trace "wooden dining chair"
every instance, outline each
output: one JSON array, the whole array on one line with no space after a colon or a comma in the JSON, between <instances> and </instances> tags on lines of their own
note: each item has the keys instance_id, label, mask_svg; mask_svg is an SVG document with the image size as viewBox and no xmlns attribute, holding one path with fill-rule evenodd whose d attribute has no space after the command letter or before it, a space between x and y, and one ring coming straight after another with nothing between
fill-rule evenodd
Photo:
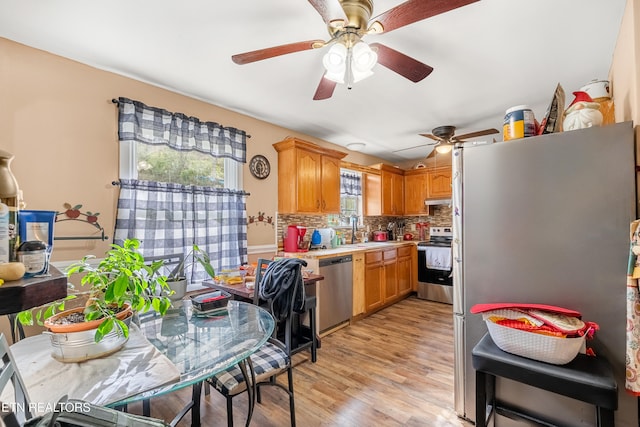
<instances>
[{"instance_id":1,"label":"wooden dining chair","mask_svg":"<svg viewBox=\"0 0 640 427\"><path fill-rule=\"evenodd\" d=\"M233 427L233 413L232 398L247 391L249 396L249 401L246 425L250 425L254 403L254 393L257 398L258 403L261 403L260 392L261 387L268 385L277 387L285 391L289 397L291 427L296 427L293 381L293 370L291 358L291 345L292 321L294 306L294 299L298 293L299 287L303 285L301 263L296 259L284 259L271 262L264 273L257 271L255 295L259 294L268 281L273 288L282 284L272 282L278 280L277 272L288 271L291 275L292 284L277 297L262 297L268 309L284 330L284 342L278 339L278 327L276 327L270 339L255 353L248 358L249 374L251 378L247 379L238 365L217 374L206 381L226 398L227 405L227 422L229 427ZM287 372L287 387L277 381L277 375ZM268 264L269 260L259 260L257 265ZM285 308L280 304L287 303Z\"/></svg>"}]
</instances>

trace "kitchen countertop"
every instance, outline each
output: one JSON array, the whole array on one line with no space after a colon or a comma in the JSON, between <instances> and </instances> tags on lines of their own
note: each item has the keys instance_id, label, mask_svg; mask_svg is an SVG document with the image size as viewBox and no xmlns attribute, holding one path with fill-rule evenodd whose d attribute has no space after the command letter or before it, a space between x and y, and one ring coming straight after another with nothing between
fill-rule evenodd
<instances>
[{"instance_id":1,"label":"kitchen countertop","mask_svg":"<svg viewBox=\"0 0 640 427\"><path fill-rule=\"evenodd\" d=\"M409 241L396 241L374 242L359 243L343 245L329 249L313 250L305 252L285 252L283 253L285 257L298 258L323 258L331 256L346 255L351 253L397 247L409 244L417 245L419 241L415 240Z\"/></svg>"}]
</instances>

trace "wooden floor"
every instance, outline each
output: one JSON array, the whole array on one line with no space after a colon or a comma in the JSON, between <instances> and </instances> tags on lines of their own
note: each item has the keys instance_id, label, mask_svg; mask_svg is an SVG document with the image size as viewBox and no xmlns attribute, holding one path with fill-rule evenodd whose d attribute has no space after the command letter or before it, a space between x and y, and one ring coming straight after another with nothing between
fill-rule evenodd
<instances>
[{"instance_id":1,"label":"wooden floor","mask_svg":"<svg viewBox=\"0 0 640 427\"><path fill-rule=\"evenodd\" d=\"M457 417L453 409L453 327L452 306L411 298L405 300L323 338L316 363L311 363L307 352L295 355L294 383L297 426L319 426L472 426ZM257 404L252 421L252 426L289 426L288 400L285 393L276 388L263 388L263 403ZM226 426L225 399L213 389L209 396L202 396L202 426ZM169 420L190 396L190 388L180 392L152 400L152 416ZM234 421L236 426L243 426L246 407L246 394L234 398ZM190 426L190 417L188 413L178 426ZM141 413L140 405L130 405L130 412Z\"/></svg>"}]
</instances>

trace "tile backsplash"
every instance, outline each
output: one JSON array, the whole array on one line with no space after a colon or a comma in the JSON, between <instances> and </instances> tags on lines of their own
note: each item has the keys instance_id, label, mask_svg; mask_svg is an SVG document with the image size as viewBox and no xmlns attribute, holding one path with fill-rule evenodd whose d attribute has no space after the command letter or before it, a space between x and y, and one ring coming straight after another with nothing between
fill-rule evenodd
<instances>
[{"instance_id":1,"label":"tile backsplash","mask_svg":"<svg viewBox=\"0 0 640 427\"><path fill-rule=\"evenodd\" d=\"M386 230L389 222L405 221L405 231L414 234L414 240L418 240L417 233L412 228L412 224L427 222L432 226L452 226L452 208L446 205L438 205L431 208L431 215L411 216L396 217L394 216L365 216L362 222L364 226L358 224L358 230L363 230L368 226L371 231L380 229ZM332 227L341 232L346 238L347 242L351 241L351 227L338 227L328 225L328 215L299 215L277 214L276 222L278 241L278 247L282 249L283 243L283 235L288 225L303 225L308 228L309 236L313 229L320 228Z\"/></svg>"}]
</instances>

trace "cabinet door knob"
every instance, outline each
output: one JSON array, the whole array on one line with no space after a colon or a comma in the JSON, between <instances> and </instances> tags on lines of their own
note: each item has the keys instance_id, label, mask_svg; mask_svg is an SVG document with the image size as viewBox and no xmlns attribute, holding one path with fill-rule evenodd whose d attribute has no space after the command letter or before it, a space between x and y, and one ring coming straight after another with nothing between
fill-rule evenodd
<instances>
[{"instance_id":1,"label":"cabinet door knob","mask_svg":"<svg viewBox=\"0 0 640 427\"><path fill-rule=\"evenodd\" d=\"M320 202L318 199L316 202L316 206L319 210L320 206Z\"/></svg>"}]
</instances>

